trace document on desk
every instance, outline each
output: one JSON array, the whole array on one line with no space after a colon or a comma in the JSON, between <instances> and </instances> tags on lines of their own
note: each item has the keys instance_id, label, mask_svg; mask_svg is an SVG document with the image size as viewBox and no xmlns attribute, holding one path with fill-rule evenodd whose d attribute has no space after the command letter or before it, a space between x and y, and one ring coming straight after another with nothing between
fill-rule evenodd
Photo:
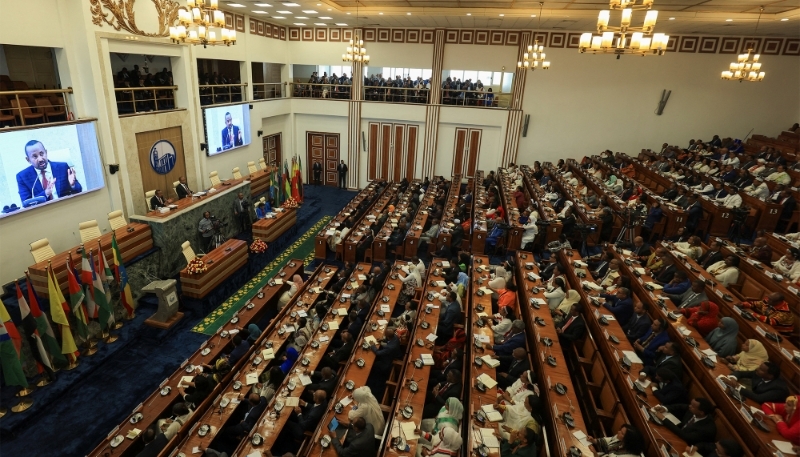
<instances>
[{"instance_id":1,"label":"document on desk","mask_svg":"<svg viewBox=\"0 0 800 457\"><path fill-rule=\"evenodd\" d=\"M676 425L680 424L681 421L675 416L671 413L669 412L664 412L663 414L665 418L671 422ZM654 407L649 410L654 414L656 413L656 408Z\"/></svg>"},{"instance_id":2,"label":"document on desk","mask_svg":"<svg viewBox=\"0 0 800 457\"><path fill-rule=\"evenodd\" d=\"M612 321L616 320L614 316L615 315L608 314L604 314L602 315L606 320L611 321Z\"/></svg>"},{"instance_id":3,"label":"document on desk","mask_svg":"<svg viewBox=\"0 0 800 457\"><path fill-rule=\"evenodd\" d=\"M622 352L624 356L628 358L632 363L641 364L643 363L639 356L633 351L627 351L623 350Z\"/></svg>"},{"instance_id":4,"label":"document on desk","mask_svg":"<svg viewBox=\"0 0 800 457\"><path fill-rule=\"evenodd\" d=\"M245 384L248 385L252 385L257 383L258 381L258 374L256 373L248 373L246 376L246 380Z\"/></svg>"},{"instance_id":5,"label":"document on desk","mask_svg":"<svg viewBox=\"0 0 800 457\"><path fill-rule=\"evenodd\" d=\"M501 413L494 409L494 405L488 404L490 405L483 405L481 408L486 414L487 419L492 422L498 422L503 420L503 417Z\"/></svg>"},{"instance_id":6,"label":"document on desk","mask_svg":"<svg viewBox=\"0 0 800 457\"><path fill-rule=\"evenodd\" d=\"M656 290L660 290L664 287L660 285L653 282L644 283Z\"/></svg>"},{"instance_id":7,"label":"document on desk","mask_svg":"<svg viewBox=\"0 0 800 457\"><path fill-rule=\"evenodd\" d=\"M782 453L786 455L798 455L792 450L792 446L791 442L776 440L772 440L773 445Z\"/></svg>"},{"instance_id":8,"label":"document on desk","mask_svg":"<svg viewBox=\"0 0 800 457\"><path fill-rule=\"evenodd\" d=\"M415 440L421 437L413 432L418 428L414 422L410 421L394 421L392 429L392 437L397 437L402 435L406 441Z\"/></svg>"},{"instance_id":9,"label":"document on desk","mask_svg":"<svg viewBox=\"0 0 800 457\"><path fill-rule=\"evenodd\" d=\"M500 365L500 361L497 359L492 358L492 356L487 354L481 357L485 364L491 368L495 368Z\"/></svg>"},{"instance_id":10,"label":"document on desk","mask_svg":"<svg viewBox=\"0 0 800 457\"><path fill-rule=\"evenodd\" d=\"M348 308L338 308L337 311L338 315L341 316L347 316L348 314Z\"/></svg>"},{"instance_id":11,"label":"document on desk","mask_svg":"<svg viewBox=\"0 0 800 457\"><path fill-rule=\"evenodd\" d=\"M339 322L337 321L329 321L328 323L330 331L331 330L338 330L339 328Z\"/></svg>"},{"instance_id":12,"label":"document on desk","mask_svg":"<svg viewBox=\"0 0 800 457\"><path fill-rule=\"evenodd\" d=\"M423 362L423 365L427 366L431 366L435 364L432 354L421 354L420 358Z\"/></svg>"},{"instance_id":13,"label":"document on desk","mask_svg":"<svg viewBox=\"0 0 800 457\"><path fill-rule=\"evenodd\" d=\"M313 383L310 377L311 376L304 375L302 374L298 376L299 381L301 382L303 386L307 386Z\"/></svg>"},{"instance_id":14,"label":"document on desk","mask_svg":"<svg viewBox=\"0 0 800 457\"><path fill-rule=\"evenodd\" d=\"M364 340L370 344L378 345L377 341L375 337L371 335L369 335L365 337Z\"/></svg>"},{"instance_id":15,"label":"document on desk","mask_svg":"<svg viewBox=\"0 0 800 457\"><path fill-rule=\"evenodd\" d=\"M490 389L494 388L497 384L497 383L492 377L485 373L483 373L477 377L477 380L481 382L483 384L489 389Z\"/></svg>"},{"instance_id":16,"label":"document on desk","mask_svg":"<svg viewBox=\"0 0 800 457\"><path fill-rule=\"evenodd\" d=\"M701 351L701 352L707 356L714 362L716 363L717 359L716 354L712 349L709 348Z\"/></svg>"},{"instance_id":17,"label":"document on desk","mask_svg":"<svg viewBox=\"0 0 800 457\"><path fill-rule=\"evenodd\" d=\"M301 398L297 397L288 396L284 398L284 406L288 407L292 407L299 406L299 399Z\"/></svg>"},{"instance_id":18,"label":"document on desk","mask_svg":"<svg viewBox=\"0 0 800 457\"><path fill-rule=\"evenodd\" d=\"M494 434L494 429L490 428L481 428L480 433L483 444L490 448L499 448L500 444L498 438Z\"/></svg>"}]
</instances>

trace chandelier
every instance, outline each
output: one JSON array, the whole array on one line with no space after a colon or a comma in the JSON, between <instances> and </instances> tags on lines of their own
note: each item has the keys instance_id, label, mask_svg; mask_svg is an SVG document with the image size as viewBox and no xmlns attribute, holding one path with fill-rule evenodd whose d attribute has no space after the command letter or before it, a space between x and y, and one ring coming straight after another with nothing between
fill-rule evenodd
<instances>
[{"instance_id":1,"label":"chandelier","mask_svg":"<svg viewBox=\"0 0 800 457\"><path fill-rule=\"evenodd\" d=\"M534 44L527 47L527 52L524 53L523 60L518 62L518 68L523 68L532 70L535 70L540 63L542 69L547 70L550 66L550 62L545 60L544 46L539 44L538 40L534 40ZM540 25L543 2L540 3L539 25Z\"/></svg>"},{"instance_id":2,"label":"chandelier","mask_svg":"<svg viewBox=\"0 0 800 457\"><path fill-rule=\"evenodd\" d=\"M749 48L747 53L738 55L737 61L730 64L729 70L722 71L721 79L726 80L757 82L763 81L766 72L760 71L762 65L759 61L760 55L754 53L753 49ZM761 8L756 26L757 31L763 7Z\"/></svg>"},{"instance_id":3,"label":"chandelier","mask_svg":"<svg viewBox=\"0 0 800 457\"><path fill-rule=\"evenodd\" d=\"M356 5L357 9L356 26L353 34L353 38L349 40L349 43L346 49L346 53L342 54L342 62L363 62L363 64L368 64L370 58L367 54L361 34L361 30L358 26L359 20L359 3L357 0Z\"/></svg>"},{"instance_id":4,"label":"chandelier","mask_svg":"<svg viewBox=\"0 0 800 457\"><path fill-rule=\"evenodd\" d=\"M602 10L599 14L597 24L598 35L587 33L582 34L580 38L579 50L582 54L587 52L595 54L601 53L616 54L618 59L622 54L644 55L662 55L666 52L669 36L662 33L653 33L658 14L656 10L651 10L654 0L641 0L642 4L637 4L637 0L610 0L609 5L610 10ZM647 10L642 27L631 27L633 11L640 11ZM611 10L621 10L620 26L609 26Z\"/></svg>"},{"instance_id":5,"label":"chandelier","mask_svg":"<svg viewBox=\"0 0 800 457\"><path fill-rule=\"evenodd\" d=\"M218 0L186 0L186 9L182 8L178 9L178 18L180 25L170 28L170 37L173 43L188 43L196 45L201 44L205 47L209 45L223 45L228 46L236 43L236 30L225 28L225 20L224 13L218 9ZM216 33L219 28L219 35Z\"/></svg>"}]
</instances>

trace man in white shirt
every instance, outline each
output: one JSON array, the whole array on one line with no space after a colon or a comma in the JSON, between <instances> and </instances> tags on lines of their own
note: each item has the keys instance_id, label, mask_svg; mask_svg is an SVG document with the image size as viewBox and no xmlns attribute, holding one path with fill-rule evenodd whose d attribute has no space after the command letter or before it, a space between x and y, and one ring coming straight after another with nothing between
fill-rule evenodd
<instances>
[{"instance_id":1,"label":"man in white shirt","mask_svg":"<svg viewBox=\"0 0 800 457\"><path fill-rule=\"evenodd\" d=\"M758 186L747 192L747 194L760 199L761 200L765 200L769 197L770 191L768 186L765 182L761 182Z\"/></svg>"},{"instance_id":2,"label":"man in white shirt","mask_svg":"<svg viewBox=\"0 0 800 457\"><path fill-rule=\"evenodd\" d=\"M722 204L725 208L730 209L737 208L741 206L743 200L742 199L738 192L733 191L732 193L727 196L723 199Z\"/></svg>"},{"instance_id":3,"label":"man in white shirt","mask_svg":"<svg viewBox=\"0 0 800 457\"><path fill-rule=\"evenodd\" d=\"M723 160L723 165L728 166L726 165L730 165L734 167L734 168L738 168L740 164L740 160L736 153L729 153L728 157ZM723 150L727 152L727 149L723 148Z\"/></svg>"},{"instance_id":4,"label":"man in white shirt","mask_svg":"<svg viewBox=\"0 0 800 457\"><path fill-rule=\"evenodd\" d=\"M776 171L768 176L766 179L775 183L785 185L783 186L790 184L791 178L785 171L784 165L778 165Z\"/></svg>"}]
</instances>

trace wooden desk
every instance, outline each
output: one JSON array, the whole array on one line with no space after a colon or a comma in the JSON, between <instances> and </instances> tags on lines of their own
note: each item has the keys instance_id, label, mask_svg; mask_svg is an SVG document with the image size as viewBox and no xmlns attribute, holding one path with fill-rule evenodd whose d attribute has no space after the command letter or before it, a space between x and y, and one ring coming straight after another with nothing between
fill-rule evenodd
<instances>
[{"instance_id":1,"label":"wooden desk","mask_svg":"<svg viewBox=\"0 0 800 457\"><path fill-rule=\"evenodd\" d=\"M284 209L273 219L259 219L253 223L253 238L257 238L267 243L271 243L276 240L288 230L297 224L297 208Z\"/></svg>"},{"instance_id":2,"label":"wooden desk","mask_svg":"<svg viewBox=\"0 0 800 457\"><path fill-rule=\"evenodd\" d=\"M675 321L668 318L667 312L677 312L677 308L669 299L665 298L665 308L659 308L657 300L662 290L648 291L643 284L654 281L651 276L644 274L631 281L632 289L639 299L652 305L650 313L654 318L663 316L669 325L670 339L681 348L682 360L690 373L697 377L703 389L720 410L716 422L729 423L728 433L740 436L740 444L749 449L753 455L772 456L768 443L775 439L781 440L780 434L774 429L769 433L754 429L739 412L740 404L732 400L720 387L716 379L721 375L727 376L733 373L727 367L718 361L713 369L708 367L701 361L701 351L711 349L696 329L685 326L683 317ZM632 268L624 262L625 258L620 252L615 252L614 256L622 260L621 270L631 277L635 277ZM696 350L685 341L686 336L692 337L698 344ZM760 404L747 399L745 405L760 408ZM718 430L718 437L725 431Z\"/></svg>"},{"instance_id":3,"label":"wooden desk","mask_svg":"<svg viewBox=\"0 0 800 457\"><path fill-rule=\"evenodd\" d=\"M247 263L248 257L248 248L246 240L230 239L200 259L205 263L207 271L197 274L191 274L186 267L180 272L181 290L182 295L189 297L200 299L204 297L236 271Z\"/></svg>"},{"instance_id":4,"label":"wooden desk","mask_svg":"<svg viewBox=\"0 0 800 457\"><path fill-rule=\"evenodd\" d=\"M559 220L555 218L556 213L552 206L551 202L545 198L545 193L536 180L531 169L526 166L522 166L523 176L523 182L529 193L531 199L536 201L541 221L551 222L543 229L544 239L544 244L559 240L564 227ZM543 238L537 234L537 238Z\"/></svg>"},{"instance_id":5,"label":"wooden desk","mask_svg":"<svg viewBox=\"0 0 800 457\"><path fill-rule=\"evenodd\" d=\"M383 262L387 257L387 243L392 231L391 221L388 217L382 226L375 235L372 245L372 258L373 262ZM411 199L413 194L412 187L419 184L419 180L415 179L401 197L398 203L395 207L395 214L401 214L407 211Z\"/></svg>"},{"instance_id":6,"label":"wooden desk","mask_svg":"<svg viewBox=\"0 0 800 457\"><path fill-rule=\"evenodd\" d=\"M178 385L184 375L188 375L184 367L191 365L211 364L230 344L230 336L224 338L218 333L202 344L195 353L180 365L175 372L159 384L156 390L133 410L120 425L114 428L100 444L88 455L94 457L102 457L111 452L110 442L117 435L124 437L133 427L143 431L161 418L169 415L173 404L180 400ZM245 328L251 323L258 322L270 306L274 305L280 295L289 286L277 285L273 286L265 285L261 290L264 294L263 298L254 297L250 302L255 306L249 310L245 304L238 312L239 321L235 324L227 322L218 330L229 331L237 327ZM134 440L126 439L113 450L115 456L133 456L142 450L143 444L139 437ZM289 278L303 270L303 261L299 259L292 259L273 278ZM130 424L130 418L137 412L143 413L143 417L137 424ZM207 400L213 398L221 391L222 387L219 383ZM168 385L171 389L167 395L161 395L160 390ZM242 360L232 370L232 374L247 361ZM207 348L209 352L203 356L202 350Z\"/></svg>"},{"instance_id":7,"label":"wooden desk","mask_svg":"<svg viewBox=\"0 0 800 457\"><path fill-rule=\"evenodd\" d=\"M361 220L359 225L354 227L344 242L343 240L344 248L343 259L347 262L357 262L357 247L362 240L367 237L371 230L372 223L367 216L374 216L374 220L377 220L388 206L397 193L399 187L399 183L391 183L381 197L366 214ZM397 212L394 214L401 214Z\"/></svg>"},{"instance_id":8,"label":"wooden desk","mask_svg":"<svg viewBox=\"0 0 800 457\"><path fill-rule=\"evenodd\" d=\"M547 416L548 422L543 425L549 433L548 441L552 452L556 455L567 455L570 447L575 446L585 455L590 455L590 449L586 447L572 434L574 430L580 430L587 434L592 435L579 407L578 392L571 379L566 357L571 347L562 346L555 324L548 308L541 279L532 279L527 275L531 273L538 276L539 270L534 261L532 254L517 252L515 277L519 285L518 292L522 318L526 323L526 335L531 352L532 368L539 378L539 385L543 404L550 406ZM568 411L575 419L575 429L570 429L560 417ZM557 382L563 384L567 390L565 395L559 394L553 389ZM537 298L546 301L538 311L531 303ZM554 356L557 366L550 365L547 361L547 356ZM548 338L554 343L548 348L541 340ZM537 317L543 318L545 325L541 326L534 322ZM535 294L531 290L535 287L539 288L539 292ZM527 270L528 265L533 269Z\"/></svg>"},{"instance_id":9,"label":"wooden desk","mask_svg":"<svg viewBox=\"0 0 800 457\"><path fill-rule=\"evenodd\" d=\"M327 256L327 251L328 247L327 243L330 236L328 232L332 230L336 230L350 215L369 194L375 191L380 181L375 180L362 190L318 233L315 238L315 258L324 260Z\"/></svg>"},{"instance_id":10,"label":"wooden desk","mask_svg":"<svg viewBox=\"0 0 800 457\"><path fill-rule=\"evenodd\" d=\"M498 169L500 191L500 195L502 199L507 221L510 227L508 230L506 241L506 247L510 250L518 250L521 246L521 240L524 230L519 220L521 214L511 193L517 188L505 168Z\"/></svg>"},{"instance_id":11,"label":"wooden desk","mask_svg":"<svg viewBox=\"0 0 800 457\"><path fill-rule=\"evenodd\" d=\"M151 210L143 215L147 218L158 220L159 219L170 219L190 208L194 206L202 205L209 201L241 188L249 182L245 177L238 179L232 179L224 181L219 184L208 189L205 195L201 196L194 195L175 200L170 204L172 209L164 213L162 213L157 210ZM146 203L150 208L150 201Z\"/></svg>"},{"instance_id":12,"label":"wooden desk","mask_svg":"<svg viewBox=\"0 0 800 457\"><path fill-rule=\"evenodd\" d=\"M251 186L250 192L252 197L254 200L262 194L269 190L270 172L266 170L259 170L254 173L250 174L248 179L250 180Z\"/></svg>"},{"instance_id":13,"label":"wooden desk","mask_svg":"<svg viewBox=\"0 0 800 457\"><path fill-rule=\"evenodd\" d=\"M339 313L329 313L322 322L328 325L328 330L323 330L322 325L312 336L312 340L319 343L316 349L310 343L304 348L293 368L287 375L274 397L268 404L255 426L237 448L235 455L247 456L254 452L272 448L291 413L291 408L287 406L276 415L272 416L276 402L285 402L287 397L299 398L305 389L298 377L304 370L314 371L324 355L328 352L328 348L345 316ZM342 308L352 303L347 299L364 281L359 279L359 275L367 275L371 266L369 263L360 263L351 275L349 284L353 289L343 289L332 308ZM264 438L264 442L258 446L252 445L252 437L257 432ZM288 384L291 380L297 384L294 390L288 391ZM328 410L332 409L335 404L328 402ZM301 361L308 358L308 364L304 366ZM327 337L327 341L322 341L323 337ZM345 297L345 302L340 301Z\"/></svg>"},{"instance_id":14,"label":"wooden desk","mask_svg":"<svg viewBox=\"0 0 800 457\"><path fill-rule=\"evenodd\" d=\"M202 416L196 411L192 418L193 425L190 430L185 424L182 428L185 432L180 440L173 439L173 443L180 443L169 453L181 452L188 456L194 447L208 448L221 430L227 423L239 404L234 401L246 402L248 393L252 389L247 383L246 378L248 374L262 375L278 362L273 359L265 360L261 352L270 346L277 358L292 332L288 331L278 332L291 325L297 325L298 317L292 317L291 313L302 310L309 314L311 306L324 291L316 293L317 288L327 289L337 270L335 266L325 267L321 264L306 284L279 313L250 349L249 357L244 357L247 361L222 390ZM203 438L196 431L199 424L208 424L211 429ZM228 400L229 404L224 408L219 405L223 398ZM241 383L241 388L237 391L233 386L236 381ZM255 363L256 356L262 359L259 363ZM164 448L170 449L171 445Z\"/></svg>"},{"instance_id":15,"label":"wooden desk","mask_svg":"<svg viewBox=\"0 0 800 457\"><path fill-rule=\"evenodd\" d=\"M487 236L487 226L485 213L480 207L486 202L487 196L487 192L483 185L484 175L484 170L478 170L474 179L473 186L472 217L471 232L470 236L471 240L471 252L476 253L485 253L485 244Z\"/></svg>"},{"instance_id":16,"label":"wooden desk","mask_svg":"<svg viewBox=\"0 0 800 457\"><path fill-rule=\"evenodd\" d=\"M68 256L71 252L75 269L79 272L81 271L81 254L77 253L81 246L77 246L69 250L57 254L52 259L32 265L28 268L29 274L35 291L40 299L49 299L47 276L47 270L48 264L52 264L57 281L64 294L68 296L67 269ZM140 255L145 253L153 248L153 241L151 228L146 224L134 222L114 231L123 261L125 263ZM107 265L113 265L112 238L112 232L109 232L85 245L86 249L93 250L96 258L98 247L102 249Z\"/></svg>"},{"instance_id":17,"label":"wooden desk","mask_svg":"<svg viewBox=\"0 0 800 457\"><path fill-rule=\"evenodd\" d=\"M633 347L627 338L618 321L609 319L607 327L599 323L599 316L609 313L605 309L590 305L591 301L587 292L581 285L583 281L595 282L590 272L586 271L586 277L582 279L577 277L573 267L573 262L582 260L578 251L573 249L571 257L566 250L559 252L559 258L563 265L567 266L566 273L569 282L573 289L579 292L584 308L583 315L589 332L603 359L603 364L610 377L609 381L614 388L627 416L644 435L647 446L646 456L662 455L658 452L662 444L666 444L680 455L686 447L686 443L664 426L650 422L648 416L640 409L646 404L648 409L660 403L648 390L646 398L640 400L632 386L633 381L644 366L639 363L631 363L631 368L624 368L621 362L623 356L622 351L634 351ZM612 335L619 340L619 344L614 343L609 339Z\"/></svg>"},{"instance_id":18,"label":"wooden desk","mask_svg":"<svg viewBox=\"0 0 800 457\"><path fill-rule=\"evenodd\" d=\"M460 192L462 175L457 174L452 177L443 209L443 214L440 221L440 228L439 233L435 241L436 245L443 244L448 247L451 247L452 235L452 230L455 226L455 210L459 203ZM456 248L460 250L460 246Z\"/></svg>"}]
</instances>

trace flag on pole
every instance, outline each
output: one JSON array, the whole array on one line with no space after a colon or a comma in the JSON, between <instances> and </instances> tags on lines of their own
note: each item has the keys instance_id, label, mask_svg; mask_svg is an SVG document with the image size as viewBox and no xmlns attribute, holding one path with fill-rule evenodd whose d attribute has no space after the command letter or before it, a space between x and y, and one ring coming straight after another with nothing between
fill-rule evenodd
<instances>
[{"instance_id":1,"label":"flag on pole","mask_svg":"<svg viewBox=\"0 0 800 457\"><path fill-rule=\"evenodd\" d=\"M21 318L21 325L25 335L27 336L33 352L38 364L46 366L52 371L53 367L48 354L46 350L38 329L36 320L31 311L31 310L24 297L18 283L15 281L18 305L20 310ZM39 370L42 371L41 365Z\"/></svg>"},{"instance_id":2,"label":"flag on pole","mask_svg":"<svg viewBox=\"0 0 800 457\"><path fill-rule=\"evenodd\" d=\"M67 361L61 351L61 348L56 338L47 315L41 311L35 292L29 279L28 278L26 285L28 292L28 304L31 313L36 322L37 329L46 349L52 358L56 366L62 366L67 365Z\"/></svg>"},{"instance_id":3,"label":"flag on pole","mask_svg":"<svg viewBox=\"0 0 800 457\"><path fill-rule=\"evenodd\" d=\"M297 163L296 156L292 156L291 178L291 182L292 198L299 202L300 201L299 186L299 178L297 174Z\"/></svg>"},{"instance_id":4,"label":"flag on pole","mask_svg":"<svg viewBox=\"0 0 800 457\"><path fill-rule=\"evenodd\" d=\"M18 357L21 352L22 342L21 336L12 320L3 303L0 300L0 319L5 325L7 334L12 342Z\"/></svg>"},{"instance_id":5,"label":"flag on pole","mask_svg":"<svg viewBox=\"0 0 800 457\"><path fill-rule=\"evenodd\" d=\"M288 163L286 159L284 161L284 170L283 175L284 185L285 197L284 201L289 199L288 198L292 196L291 185L291 179L289 174Z\"/></svg>"},{"instance_id":6,"label":"flag on pole","mask_svg":"<svg viewBox=\"0 0 800 457\"><path fill-rule=\"evenodd\" d=\"M60 325L61 334L62 338L61 349L62 354L71 354L74 361L79 352L75 343L67 316L65 312L69 310L67 303L56 280L52 267L48 268L48 289L50 305L50 311L53 321Z\"/></svg>"},{"instance_id":7,"label":"flag on pole","mask_svg":"<svg viewBox=\"0 0 800 457\"><path fill-rule=\"evenodd\" d=\"M16 385L24 388L28 387L28 383L23 371L17 350L16 350L11 337L5 324L0 321L0 363L4 376L5 384L9 386Z\"/></svg>"},{"instance_id":8,"label":"flag on pole","mask_svg":"<svg viewBox=\"0 0 800 457\"><path fill-rule=\"evenodd\" d=\"M102 251L98 251L97 271L94 270L94 263L93 258L91 263L92 287L92 292L98 308L98 318L102 329L106 330L110 324L114 323L113 314L113 308L109 299L108 287L103 278L107 278L107 274L112 271L106 266L105 257Z\"/></svg>"},{"instance_id":9,"label":"flag on pole","mask_svg":"<svg viewBox=\"0 0 800 457\"><path fill-rule=\"evenodd\" d=\"M120 297L122 304L128 313L129 318L133 318L135 306L131 291L126 270L124 266L117 242L115 234L112 237L112 250L113 254L114 270L116 274L116 278L119 283Z\"/></svg>"},{"instance_id":10,"label":"flag on pole","mask_svg":"<svg viewBox=\"0 0 800 457\"><path fill-rule=\"evenodd\" d=\"M84 306L85 295L81 286L78 282L73 270L72 262L70 261L67 266L68 286L68 290L70 297L70 307L76 318L76 332L85 340L89 339L88 323L89 323Z\"/></svg>"},{"instance_id":11,"label":"flag on pole","mask_svg":"<svg viewBox=\"0 0 800 457\"><path fill-rule=\"evenodd\" d=\"M82 255L80 281L85 287L85 296L87 312L87 316L90 318L98 318L98 308L93 295L92 282L93 280L92 275L93 269L91 260L88 254L88 250L84 247Z\"/></svg>"},{"instance_id":12,"label":"flag on pole","mask_svg":"<svg viewBox=\"0 0 800 457\"><path fill-rule=\"evenodd\" d=\"M298 154L297 159L297 170L298 184L299 200L301 203L304 198L303 179L301 158Z\"/></svg>"}]
</instances>

